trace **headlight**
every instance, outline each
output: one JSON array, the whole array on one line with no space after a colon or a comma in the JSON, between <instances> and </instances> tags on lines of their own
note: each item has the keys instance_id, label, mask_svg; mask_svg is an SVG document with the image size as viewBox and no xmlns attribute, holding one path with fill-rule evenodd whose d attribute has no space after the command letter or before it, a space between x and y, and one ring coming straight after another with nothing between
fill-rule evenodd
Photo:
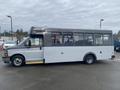
<instances>
[{"instance_id":1,"label":"headlight","mask_svg":"<svg viewBox=\"0 0 120 90\"><path fill-rule=\"evenodd\" d=\"M4 56L7 57L8 57L8 51L6 49L4 52Z\"/></svg>"}]
</instances>

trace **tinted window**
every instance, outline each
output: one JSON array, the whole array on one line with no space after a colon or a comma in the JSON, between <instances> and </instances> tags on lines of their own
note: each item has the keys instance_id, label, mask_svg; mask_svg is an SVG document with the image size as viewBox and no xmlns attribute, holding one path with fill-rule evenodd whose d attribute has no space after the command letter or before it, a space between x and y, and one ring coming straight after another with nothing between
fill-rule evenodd
<instances>
[{"instance_id":1,"label":"tinted window","mask_svg":"<svg viewBox=\"0 0 120 90\"><path fill-rule=\"evenodd\" d=\"M95 45L103 45L103 39L102 34L95 34L95 41L94 39Z\"/></svg>"},{"instance_id":2,"label":"tinted window","mask_svg":"<svg viewBox=\"0 0 120 90\"><path fill-rule=\"evenodd\" d=\"M51 37L52 41L52 45L55 46L53 45L57 46L62 45L62 33L57 32L53 32L55 33L52 33Z\"/></svg>"},{"instance_id":3,"label":"tinted window","mask_svg":"<svg viewBox=\"0 0 120 90\"><path fill-rule=\"evenodd\" d=\"M93 34L85 34L84 37L84 45L87 46L92 46L93 44L94 39L93 38Z\"/></svg>"},{"instance_id":4,"label":"tinted window","mask_svg":"<svg viewBox=\"0 0 120 90\"><path fill-rule=\"evenodd\" d=\"M74 44L73 33L65 32L63 34L63 44L66 46L72 46Z\"/></svg>"},{"instance_id":5,"label":"tinted window","mask_svg":"<svg viewBox=\"0 0 120 90\"><path fill-rule=\"evenodd\" d=\"M74 36L74 45L77 46L83 46L84 45L84 41L83 34L81 33L74 33L73 38Z\"/></svg>"},{"instance_id":6,"label":"tinted window","mask_svg":"<svg viewBox=\"0 0 120 90\"><path fill-rule=\"evenodd\" d=\"M89 33L76 32L72 33L74 32L53 32L49 35L51 36L49 38L51 39L47 39L53 44L49 44L51 47L51 45L54 46L95 46L93 45L97 46L110 45L112 45L112 34L103 34L105 33L99 34L97 34L93 33L95 34ZM47 42L48 44L48 41Z\"/></svg>"},{"instance_id":7,"label":"tinted window","mask_svg":"<svg viewBox=\"0 0 120 90\"><path fill-rule=\"evenodd\" d=\"M112 43L111 44L112 40L112 36L109 34L104 34L103 37L103 41L104 45L111 45Z\"/></svg>"}]
</instances>

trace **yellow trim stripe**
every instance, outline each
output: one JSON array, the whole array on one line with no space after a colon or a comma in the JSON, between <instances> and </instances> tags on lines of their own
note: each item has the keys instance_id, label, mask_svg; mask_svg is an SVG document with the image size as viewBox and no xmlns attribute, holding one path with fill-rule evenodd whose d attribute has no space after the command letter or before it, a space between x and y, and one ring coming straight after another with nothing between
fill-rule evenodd
<instances>
[{"instance_id":1,"label":"yellow trim stripe","mask_svg":"<svg viewBox=\"0 0 120 90\"><path fill-rule=\"evenodd\" d=\"M37 61L39 60L35 61L26 61L26 64L43 64L43 60L41 61L42 60Z\"/></svg>"}]
</instances>

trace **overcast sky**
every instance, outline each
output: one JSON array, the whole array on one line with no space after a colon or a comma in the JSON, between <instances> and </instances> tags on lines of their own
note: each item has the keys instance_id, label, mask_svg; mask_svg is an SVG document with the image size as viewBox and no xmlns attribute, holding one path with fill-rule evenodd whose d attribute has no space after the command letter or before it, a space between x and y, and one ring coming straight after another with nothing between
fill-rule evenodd
<instances>
[{"instance_id":1,"label":"overcast sky","mask_svg":"<svg viewBox=\"0 0 120 90\"><path fill-rule=\"evenodd\" d=\"M11 15L13 18L13 27L14 31L18 28L22 28L27 31L29 30L31 26L44 26L51 27L70 28L76 28L95 29L99 29L99 23L101 18L104 18L104 20L102 23L102 29L109 29L114 31L112 32L118 32L116 31L120 30L120 0L0 0L0 25L2 29L2 31L7 30L7 31L10 30L10 19L5 15Z\"/></svg>"}]
</instances>

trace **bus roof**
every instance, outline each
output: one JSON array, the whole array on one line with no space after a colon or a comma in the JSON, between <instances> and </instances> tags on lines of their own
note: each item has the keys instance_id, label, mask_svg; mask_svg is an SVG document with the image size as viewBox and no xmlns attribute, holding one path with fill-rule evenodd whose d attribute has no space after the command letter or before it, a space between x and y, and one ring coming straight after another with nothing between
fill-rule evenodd
<instances>
[{"instance_id":1,"label":"bus roof","mask_svg":"<svg viewBox=\"0 0 120 90\"><path fill-rule=\"evenodd\" d=\"M30 31L31 35L35 30L37 34L38 31L38 33L46 31L49 32L78 32L91 33L112 33L112 30L105 30L91 29L78 29L64 28L51 28L37 27L32 27L31 29L31 33ZM35 33L34 32L34 34L35 34Z\"/></svg>"}]
</instances>

